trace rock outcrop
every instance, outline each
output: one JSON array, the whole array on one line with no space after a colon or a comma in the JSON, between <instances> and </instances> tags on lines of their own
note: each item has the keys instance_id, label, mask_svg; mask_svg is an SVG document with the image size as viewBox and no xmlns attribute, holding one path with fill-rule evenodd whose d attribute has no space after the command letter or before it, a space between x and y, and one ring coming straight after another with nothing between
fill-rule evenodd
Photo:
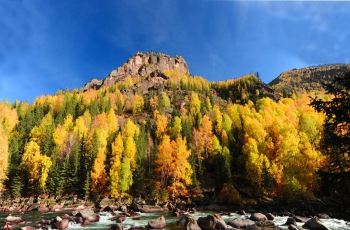
<instances>
[{"instance_id":1,"label":"rock outcrop","mask_svg":"<svg viewBox=\"0 0 350 230\"><path fill-rule=\"evenodd\" d=\"M92 88L97 89L104 86L108 86L112 85L117 82L122 82L128 77L136 78L139 77L144 78L149 77L154 78L158 78L157 81L164 79L164 71L174 70L188 74L189 72L187 64L183 57L179 56L173 57L165 54L149 52L149 53L138 53L128 59L128 61L120 66L116 69L111 72L104 80L100 80L94 79L90 82L86 83L83 89L87 90Z\"/></svg>"}]
</instances>

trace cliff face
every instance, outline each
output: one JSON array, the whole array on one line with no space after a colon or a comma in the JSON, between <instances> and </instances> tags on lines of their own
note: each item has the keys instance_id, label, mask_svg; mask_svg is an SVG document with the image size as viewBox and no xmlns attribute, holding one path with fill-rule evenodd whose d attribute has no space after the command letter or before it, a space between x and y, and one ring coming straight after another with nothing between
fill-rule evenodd
<instances>
[{"instance_id":1,"label":"cliff face","mask_svg":"<svg viewBox=\"0 0 350 230\"><path fill-rule=\"evenodd\" d=\"M335 64L333 65L326 65L310 67L299 69L293 69L282 73L275 79L271 82L269 84L273 89L280 93L289 94L296 92L309 91L323 91L324 89L321 82L326 82L338 76L350 71L350 64Z\"/></svg>"},{"instance_id":2,"label":"cliff face","mask_svg":"<svg viewBox=\"0 0 350 230\"><path fill-rule=\"evenodd\" d=\"M171 57L169 55L157 53L137 53L137 54L128 59L128 61L116 69L111 72L104 80L100 80L94 79L86 84L85 83L84 90L92 88L98 89L103 86L109 86L117 82L124 81L128 77L139 77L143 78L150 77L159 77L164 78L164 71L171 70L176 70L188 74L189 72L187 64L185 60L181 56Z\"/></svg>"}]
</instances>

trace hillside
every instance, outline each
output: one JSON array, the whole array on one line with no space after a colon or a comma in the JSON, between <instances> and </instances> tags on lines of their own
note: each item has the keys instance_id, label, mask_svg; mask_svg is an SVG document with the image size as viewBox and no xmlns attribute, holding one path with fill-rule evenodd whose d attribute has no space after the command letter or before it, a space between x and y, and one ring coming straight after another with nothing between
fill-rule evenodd
<instances>
[{"instance_id":1,"label":"hillside","mask_svg":"<svg viewBox=\"0 0 350 230\"><path fill-rule=\"evenodd\" d=\"M293 69L282 73L275 79L268 84L276 91L284 95L290 95L293 93L307 92L314 91L324 91L324 87L322 86L322 82L328 82L335 77L343 74L350 71L350 64L336 64L332 65L326 65L316 66L298 69Z\"/></svg>"},{"instance_id":2,"label":"hillside","mask_svg":"<svg viewBox=\"0 0 350 230\"><path fill-rule=\"evenodd\" d=\"M273 89L265 84L255 75L249 75L236 79L219 82L210 82L204 78L190 74L185 60L181 57L171 57L164 54L138 53L112 72L103 80L93 80L80 89L63 91L39 97L31 104L21 102L0 104L0 148L1 158L0 184L3 194L13 197L47 194L58 196L72 194L91 199L99 199L105 196L127 201L136 196L161 202L186 200L190 202L214 201L235 204L253 203L264 196L291 198L309 197L317 188L316 170L322 166L324 158L319 149L319 144L323 121L323 116L308 106L309 100L305 94L286 99L275 93Z\"/></svg>"}]
</instances>

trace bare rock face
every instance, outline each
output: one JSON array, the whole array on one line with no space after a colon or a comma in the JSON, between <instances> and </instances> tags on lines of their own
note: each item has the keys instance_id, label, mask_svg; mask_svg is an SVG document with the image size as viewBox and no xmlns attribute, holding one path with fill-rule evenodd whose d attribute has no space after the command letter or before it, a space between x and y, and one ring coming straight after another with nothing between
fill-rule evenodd
<instances>
[{"instance_id":1,"label":"bare rock face","mask_svg":"<svg viewBox=\"0 0 350 230\"><path fill-rule=\"evenodd\" d=\"M171 57L169 55L157 53L149 52L151 53L140 53L140 52L128 59L128 61L111 72L103 81L94 79L86 84L83 89L86 90L93 88L97 89L103 86L109 86L117 82L120 82L124 80L128 77L136 77L147 78L145 77L158 78L154 81L165 81L164 74L165 71L174 70L188 74L189 72L187 64L185 60L181 56Z\"/></svg>"}]
</instances>

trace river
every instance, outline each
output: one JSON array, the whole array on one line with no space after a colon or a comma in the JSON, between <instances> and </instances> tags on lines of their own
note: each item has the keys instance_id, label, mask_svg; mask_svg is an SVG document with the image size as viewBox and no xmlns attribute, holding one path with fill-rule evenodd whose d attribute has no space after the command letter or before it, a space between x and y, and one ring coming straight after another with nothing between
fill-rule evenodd
<instances>
[{"instance_id":1,"label":"river","mask_svg":"<svg viewBox=\"0 0 350 230\"><path fill-rule=\"evenodd\" d=\"M142 226L146 226L149 220L157 218L164 214L167 223L167 227L166 229L170 230L179 229L176 225L178 218L174 216L170 213L140 213L140 217L137 221L131 218L127 218L122 225L125 229L132 227ZM102 229L109 229L110 226L117 223L115 221L110 219L114 216L107 212L100 212L100 221L91 225L82 227L80 224L76 224L70 223L68 229ZM32 211L34 212L28 212L21 216L24 221L26 221L26 226L33 226L37 223L42 219L50 219L57 216L62 216L64 212L60 213L54 212L42 213ZM335 219L320 219L321 223L323 224L331 230L341 230L350 229L350 224L343 220ZM240 215L236 213L230 213L230 215L223 215L222 217L226 222L233 219L245 219L249 218L249 215ZM287 220L288 216L277 216L273 221L276 225L287 230L287 226L282 226ZM199 217L206 216L209 214L213 214L213 212L196 212L193 216L197 219ZM10 213L0 213L0 218L1 226L3 226L5 219ZM12 215L16 216L20 216L19 213L11 213ZM301 226L303 223L297 223ZM120 212L116 212L117 215Z\"/></svg>"}]
</instances>

